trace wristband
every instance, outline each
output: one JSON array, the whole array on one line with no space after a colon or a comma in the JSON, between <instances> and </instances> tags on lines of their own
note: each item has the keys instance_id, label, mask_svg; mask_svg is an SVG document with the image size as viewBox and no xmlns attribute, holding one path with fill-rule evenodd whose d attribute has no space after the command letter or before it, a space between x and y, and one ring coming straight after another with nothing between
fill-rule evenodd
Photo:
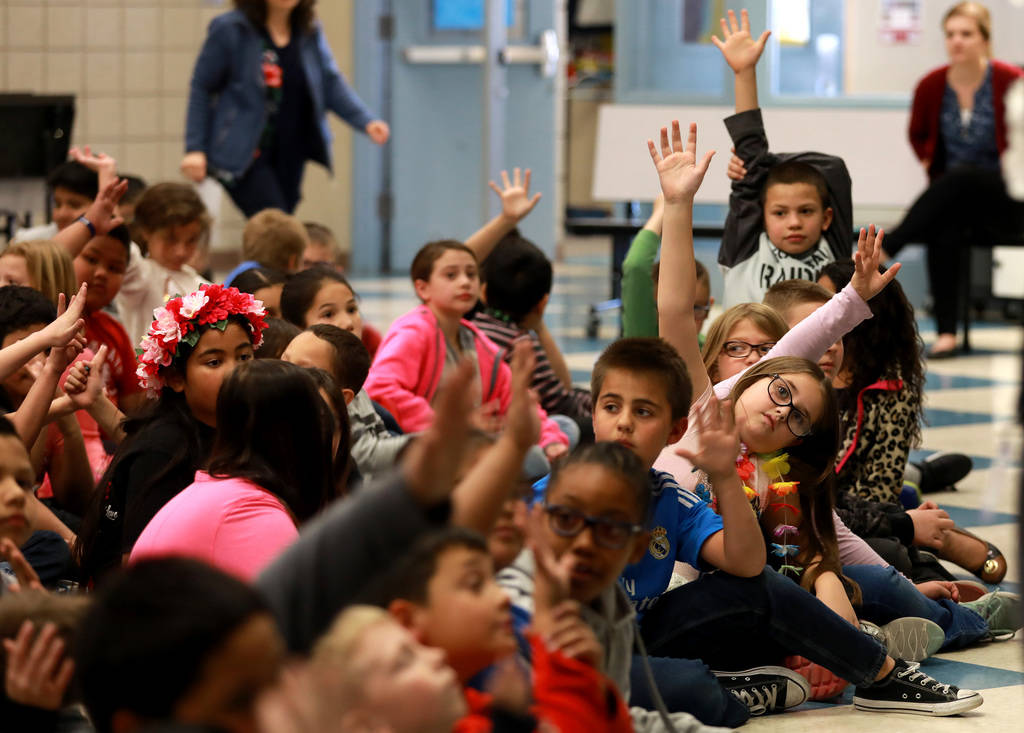
<instances>
[{"instance_id":1,"label":"wristband","mask_svg":"<svg viewBox=\"0 0 1024 733\"><path fill-rule=\"evenodd\" d=\"M87 218L83 215L78 218L77 221L85 225L88 229L92 237L96 237L96 229L92 222Z\"/></svg>"}]
</instances>

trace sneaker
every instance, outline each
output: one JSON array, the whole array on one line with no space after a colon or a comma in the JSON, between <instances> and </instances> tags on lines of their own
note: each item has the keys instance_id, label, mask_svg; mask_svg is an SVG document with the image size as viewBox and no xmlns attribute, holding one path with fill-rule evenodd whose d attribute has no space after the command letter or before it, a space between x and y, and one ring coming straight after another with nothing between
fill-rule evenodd
<instances>
[{"instance_id":1,"label":"sneaker","mask_svg":"<svg viewBox=\"0 0 1024 733\"><path fill-rule=\"evenodd\" d=\"M758 716L774 712L781 712L786 709L800 705L808 700L810 693L810 686L801 676L784 667L774 666L764 666L736 672L712 671L722 685L748 707L752 716Z\"/></svg>"},{"instance_id":2,"label":"sneaker","mask_svg":"<svg viewBox=\"0 0 1024 733\"><path fill-rule=\"evenodd\" d=\"M882 680L867 686L857 687L852 700L856 709L877 712L897 712L935 716L946 716L959 714L979 707L984 701L977 691L958 688L950 684L942 684L921 671L918 664L897 660L893 671Z\"/></svg>"},{"instance_id":3,"label":"sneaker","mask_svg":"<svg viewBox=\"0 0 1024 733\"><path fill-rule=\"evenodd\" d=\"M961 606L971 609L983 618L989 626L988 638L1000 640L1010 638L1022 627L1021 606L1021 598L1018 594L1002 591L995 591L986 594L976 601L961 602Z\"/></svg>"},{"instance_id":4,"label":"sneaker","mask_svg":"<svg viewBox=\"0 0 1024 733\"><path fill-rule=\"evenodd\" d=\"M861 630L873 637L883 645L890 656L916 662L926 659L938 651L945 642L945 634L939 625L927 619L915 617L902 617L880 627L867 621L860 621Z\"/></svg>"},{"instance_id":5,"label":"sneaker","mask_svg":"<svg viewBox=\"0 0 1024 733\"><path fill-rule=\"evenodd\" d=\"M968 475L973 468L973 463L970 457L964 454L944 452L940 451L930 455L923 461L915 465L921 472L919 486L921 493L929 493L947 490L954 487L956 483Z\"/></svg>"},{"instance_id":6,"label":"sneaker","mask_svg":"<svg viewBox=\"0 0 1024 733\"><path fill-rule=\"evenodd\" d=\"M990 591L987 586L977 581L959 579L952 582L958 589L960 603L970 602L978 600Z\"/></svg>"},{"instance_id":7,"label":"sneaker","mask_svg":"<svg viewBox=\"0 0 1024 733\"><path fill-rule=\"evenodd\" d=\"M800 656L790 656L785 658L784 665L791 670L795 672L808 682L810 686L810 699L816 701L829 700L841 694L850 683L839 677L826 668Z\"/></svg>"}]
</instances>

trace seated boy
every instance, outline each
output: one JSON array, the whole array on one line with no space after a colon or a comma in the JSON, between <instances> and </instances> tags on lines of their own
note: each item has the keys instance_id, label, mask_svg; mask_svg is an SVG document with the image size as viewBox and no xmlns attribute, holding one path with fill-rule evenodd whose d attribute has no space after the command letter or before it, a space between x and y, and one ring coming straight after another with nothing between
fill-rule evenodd
<instances>
[{"instance_id":1,"label":"seated boy","mask_svg":"<svg viewBox=\"0 0 1024 733\"><path fill-rule=\"evenodd\" d=\"M590 433L591 413L591 397L589 391L574 387L569 370L559 349L543 318L549 299L553 276L551 263L541 250L514 230L504 237L484 262L482 268L481 296L485 306L473 315L473 322L496 344L503 349L505 360L510 362L513 342L520 338L530 338L536 357L532 386L537 392L542 406L550 416L567 416L573 420L584 434Z\"/></svg>"},{"instance_id":2,"label":"seated boy","mask_svg":"<svg viewBox=\"0 0 1024 733\"><path fill-rule=\"evenodd\" d=\"M256 265L285 273L294 273L301 269L303 255L309 244L309 239L305 228L297 218L278 209L265 209L252 216L247 222L243 231L242 254L243 262L230 272L223 282L230 285L238 274Z\"/></svg>"},{"instance_id":3,"label":"seated boy","mask_svg":"<svg viewBox=\"0 0 1024 733\"><path fill-rule=\"evenodd\" d=\"M792 279L816 280L822 267L829 262L852 256L852 205L850 176L841 158L813 152L781 155L770 153L757 98L755 68L769 34L766 30L756 42L751 36L746 11L742 15L742 26L738 25L734 14L730 11L730 26L723 25L725 40L713 39L735 74L735 115L724 120L738 155L747 169L744 176L733 182L727 219L718 258L725 277L724 306L760 301L765 291L776 282Z\"/></svg>"},{"instance_id":4,"label":"seated boy","mask_svg":"<svg viewBox=\"0 0 1024 733\"><path fill-rule=\"evenodd\" d=\"M47 177L47 186L53 199L52 223L18 230L13 238L13 242L52 239L57 232L63 230L85 213L96 196L98 189L98 178L97 173L77 161L65 161L57 166Z\"/></svg>"},{"instance_id":5,"label":"seated boy","mask_svg":"<svg viewBox=\"0 0 1024 733\"><path fill-rule=\"evenodd\" d=\"M301 268L305 269L320 264L328 265L335 268L341 273L345 273L349 269L350 251L342 249L330 228L322 224L314 222L303 222L309 241L303 255Z\"/></svg>"}]
</instances>

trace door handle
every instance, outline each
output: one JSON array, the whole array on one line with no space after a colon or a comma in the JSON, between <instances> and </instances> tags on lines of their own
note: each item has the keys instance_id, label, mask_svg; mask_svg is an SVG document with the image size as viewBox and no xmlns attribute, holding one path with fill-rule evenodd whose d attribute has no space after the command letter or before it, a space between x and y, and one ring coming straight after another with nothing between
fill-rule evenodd
<instances>
[{"instance_id":1,"label":"door handle","mask_svg":"<svg viewBox=\"0 0 1024 733\"><path fill-rule=\"evenodd\" d=\"M541 76L551 78L557 73L560 51L557 34L552 28L541 32L538 46L509 46L499 51L499 61L506 65L520 65L525 64L538 65ZM482 45L451 46L437 45L435 46L409 46L402 50L403 59L409 64L427 65L482 64L486 59L486 47Z\"/></svg>"}]
</instances>

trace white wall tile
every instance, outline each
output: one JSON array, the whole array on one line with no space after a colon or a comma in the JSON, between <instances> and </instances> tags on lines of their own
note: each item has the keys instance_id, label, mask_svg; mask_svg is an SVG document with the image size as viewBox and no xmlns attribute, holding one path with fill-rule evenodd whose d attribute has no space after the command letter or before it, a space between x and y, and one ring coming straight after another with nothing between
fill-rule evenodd
<instances>
[{"instance_id":1,"label":"white wall tile","mask_svg":"<svg viewBox=\"0 0 1024 733\"><path fill-rule=\"evenodd\" d=\"M43 87L45 59L44 54L37 52L11 51L8 55L7 80L7 90L18 92L39 92Z\"/></svg>"},{"instance_id":2,"label":"white wall tile","mask_svg":"<svg viewBox=\"0 0 1024 733\"><path fill-rule=\"evenodd\" d=\"M115 49L120 47L124 38L122 24L122 9L117 7L88 7L86 11L86 46L90 49Z\"/></svg>"},{"instance_id":3,"label":"white wall tile","mask_svg":"<svg viewBox=\"0 0 1024 733\"><path fill-rule=\"evenodd\" d=\"M155 7L126 7L124 11L124 43L126 48L138 48L151 49L158 44L160 33L160 16L159 9Z\"/></svg>"},{"instance_id":4,"label":"white wall tile","mask_svg":"<svg viewBox=\"0 0 1024 733\"><path fill-rule=\"evenodd\" d=\"M85 87L88 94L105 94L120 93L122 86L122 71L121 67L123 54L109 51L88 51L85 56L86 62L85 66L86 72Z\"/></svg>"},{"instance_id":5,"label":"white wall tile","mask_svg":"<svg viewBox=\"0 0 1024 733\"><path fill-rule=\"evenodd\" d=\"M130 140L147 138L152 140L160 136L161 120L161 101L159 97L151 96L133 96L124 100L123 108L125 137Z\"/></svg>"},{"instance_id":6,"label":"white wall tile","mask_svg":"<svg viewBox=\"0 0 1024 733\"><path fill-rule=\"evenodd\" d=\"M161 180L160 173L160 164L159 145L150 140L146 142L128 142L124 144L122 158L118 160L119 169L123 172L143 177L150 184Z\"/></svg>"},{"instance_id":7,"label":"white wall tile","mask_svg":"<svg viewBox=\"0 0 1024 733\"><path fill-rule=\"evenodd\" d=\"M161 132L164 136L184 140L185 120L187 100L187 96L166 96L161 99Z\"/></svg>"},{"instance_id":8,"label":"white wall tile","mask_svg":"<svg viewBox=\"0 0 1024 733\"><path fill-rule=\"evenodd\" d=\"M125 131L122 109L122 100L118 97L106 97L90 96L85 99L85 105L89 121L89 136L94 139L108 140L112 141L121 139Z\"/></svg>"},{"instance_id":9,"label":"white wall tile","mask_svg":"<svg viewBox=\"0 0 1024 733\"><path fill-rule=\"evenodd\" d=\"M161 55L162 66L161 75L161 84L163 92L176 95L187 94L196 57L196 51L164 51Z\"/></svg>"},{"instance_id":10,"label":"white wall tile","mask_svg":"<svg viewBox=\"0 0 1024 733\"><path fill-rule=\"evenodd\" d=\"M83 79L83 53L79 51L49 51L46 57L46 72L45 91L55 93L69 93L79 95L84 90Z\"/></svg>"},{"instance_id":11,"label":"white wall tile","mask_svg":"<svg viewBox=\"0 0 1024 733\"><path fill-rule=\"evenodd\" d=\"M45 45L44 32L44 10L42 6L36 5L21 6L17 5L12 5L7 8L7 44L10 48L19 49L40 49Z\"/></svg>"},{"instance_id":12,"label":"white wall tile","mask_svg":"<svg viewBox=\"0 0 1024 733\"><path fill-rule=\"evenodd\" d=\"M159 53L154 51L126 51L124 54L123 73L124 89L126 93L143 93L154 94L160 91L160 62Z\"/></svg>"},{"instance_id":13,"label":"white wall tile","mask_svg":"<svg viewBox=\"0 0 1024 733\"><path fill-rule=\"evenodd\" d=\"M196 48L200 41L200 28L197 4L193 3L191 7L162 7L161 12L161 32L160 45L165 48Z\"/></svg>"},{"instance_id":14,"label":"white wall tile","mask_svg":"<svg viewBox=\"0 0 1024 733\"><path fill-rule=\"evenodd\" d=\"M47 40L50 48L79 48L84 42L85 31L84 14L84 8L64 5L65 6L47 6Z\"/></svg>"}]
</instances>

